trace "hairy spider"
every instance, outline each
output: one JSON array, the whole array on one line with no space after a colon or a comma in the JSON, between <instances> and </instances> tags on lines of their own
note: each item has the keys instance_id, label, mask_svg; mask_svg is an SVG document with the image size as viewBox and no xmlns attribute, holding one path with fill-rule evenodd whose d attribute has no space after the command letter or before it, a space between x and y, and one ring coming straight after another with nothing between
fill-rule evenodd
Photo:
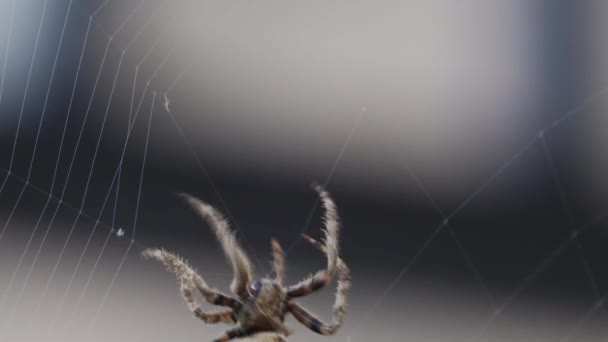
<instances>
[{"instance_id":1,"label":"hairy spider","mask_svg":"<svg viewBox=\"0 0 608 342\"><path fill-rule=\"evenodd\" d=\"M213 207L189 195L182 195L187 201L211 227L220 243L232 267L234 275L230 288L236 298L209 287L200 275L195 272L185 261L173 254L161 249L148 249L143 252L143 256L158 260L177 276L183 300L196 317L207 323L228 323L237 325L213 341L217 342L247 337L260 333L276 333L278 341L285 341L281 336L288 336L291 332L284 324L285 315L290 312L298 321L311 330L321 335L333 335L343 323L346 310L346 299L351 285L350 270L338 255L339 220L335 203L326 190L319 185L315 185L314 189L318 192L324 209L324 245L304 234L304 239L327 255L327 268L322 270L293 286L285 286L285 258L283 250L277 240L271 240L275 275L274 279L264 278L253 281L253 273L251 263L244 251L239 245L225 218ZM330 283L336 274L338 279L332 323L325 323L307 311L293 299L308 295L321 289ZM208 303L229 308L219 312L204 312L193 298L193 291L198 291Z\"/></svg>"}]
</instances>

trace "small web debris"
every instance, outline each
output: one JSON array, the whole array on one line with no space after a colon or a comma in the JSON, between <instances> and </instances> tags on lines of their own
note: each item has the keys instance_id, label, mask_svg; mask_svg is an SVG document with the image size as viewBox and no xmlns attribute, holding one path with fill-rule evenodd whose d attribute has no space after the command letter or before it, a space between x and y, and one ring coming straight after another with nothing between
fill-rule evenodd
<instances>
[{"instance_id":1,"label":"small web debris","mask_svg":"<svg viewBox=\"0 0 608 342\"><path fill-rule=\"evenodd\" d=\"M120 238L124 236L125 232L122 228L119 228L117 232L116 231L116 236Z\"/></svg>"},{"instance_id":2,"label":"small web debris","mask_svg":"<svg viewBox=\"0 0 608 342\"><path fill-rule=\"evenodd\" d=\"M171 112L169 106L171 102L167 95L167 93L165 93L164 96L164 107L167 112Z\"/></svg>"}]
</instances>

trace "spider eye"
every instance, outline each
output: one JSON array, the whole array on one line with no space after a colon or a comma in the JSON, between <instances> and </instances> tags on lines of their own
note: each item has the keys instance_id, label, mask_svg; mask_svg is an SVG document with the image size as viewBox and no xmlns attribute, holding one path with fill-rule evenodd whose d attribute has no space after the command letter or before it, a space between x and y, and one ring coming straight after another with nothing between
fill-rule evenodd
<instances>
[{"instance_id":1,"label":"spider eye","mask_svg":"<svg viewBox=\"0 0 608 342\"><path fill-rule=\"evenodd\" d=\"M262 285L260 281L256 281L252 283L250 287L251 287L251 290L254 295L257 295L260 290L262 286Z\"/></svg>"}]
</instances>

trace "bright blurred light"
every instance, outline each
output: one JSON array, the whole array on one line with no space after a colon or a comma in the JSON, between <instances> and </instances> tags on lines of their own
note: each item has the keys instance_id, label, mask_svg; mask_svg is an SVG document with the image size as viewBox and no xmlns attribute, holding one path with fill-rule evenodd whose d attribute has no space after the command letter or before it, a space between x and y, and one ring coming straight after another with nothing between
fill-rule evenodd
<instances>
[{"instance_id":1,"label":"bright blurred light","mask_svg":"<svg viewBox=\"0 0 608 342\"><path fill-rule=\"evenodd\" d=\"M198 1L182 6L167 3L164 18L176 17L186 25L175 24L173 36L186 38L187 48L174 53L178 63L191 66L173 104L189 127L202 127L196 142L207 158L222 159L233 166L280 170L291 173L326 172L363 107L367 109L344 163L349 166L346 175L358 182L394 186L403 173L398 164L415 162L428 179L445 190L466 180L477 180L527 138L538 122L533 114L538 104L538 46L535 42L536 14L529 1L382 1L310 1L298 4L275 1L256 2L238 1L203 3ZM447 173L456 164L458 169Z\"/></svg>"}]
</instances>

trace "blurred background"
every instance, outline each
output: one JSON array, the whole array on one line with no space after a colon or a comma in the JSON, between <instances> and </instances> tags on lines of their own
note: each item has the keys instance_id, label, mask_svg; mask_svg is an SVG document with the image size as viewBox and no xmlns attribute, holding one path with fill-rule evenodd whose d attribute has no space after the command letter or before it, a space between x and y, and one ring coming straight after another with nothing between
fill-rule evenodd
<instances>
[{"instance_id":1,"label":"blurred background","mask_svg":"<svg viewBox=\"0 0 608 342\"><path fill-rule=\"evenodd\" d=\"M608 195L607 118L608 43L605 38L608 5L600 1L340 1L286 2L282 1L44 0L0 0L0 329L3 341L192 341L211 340L229 327L205 325L196 320L181 301L173 275L139 256L144 247L163 247L187 258L211 285L227 291L232 273L209 229L175 194L188 191L226 213L261 277L271 272L270 239L276 237L288 252L288 280L294 283L325 265L322 255L299 239L302 231L321 238L321 215L311 181L323 182L335 199L342 219L341 254L353 270L353 286L346 323L334 338L319 337L289 318L295 341L604 341L608 335L606 295L608 291L606 213ZM306 307L330 321L333 288L303 299Z\"/></svg>"}]
</instances>

